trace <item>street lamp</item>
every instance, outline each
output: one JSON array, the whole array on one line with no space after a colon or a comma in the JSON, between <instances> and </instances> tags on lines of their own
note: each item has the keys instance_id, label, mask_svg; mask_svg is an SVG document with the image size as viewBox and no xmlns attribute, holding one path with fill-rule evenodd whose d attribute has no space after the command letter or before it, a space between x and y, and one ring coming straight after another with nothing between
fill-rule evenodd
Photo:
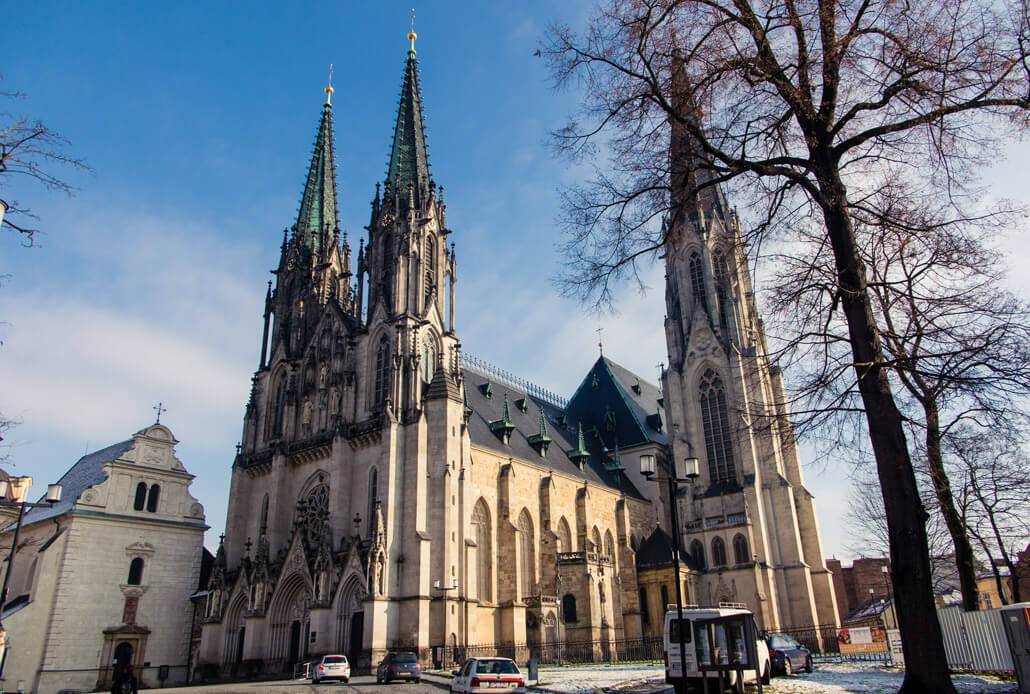
<instances>
[{"instance_id":1,"label":"street lamp","mask_svg":"<svg viewBox=\"0 0 1030 694\"><path fill-rule=\"evenodd\" d=\"M63 487L59 484L49 484L44 502L40 503L28 502L15 497L15 486L5 479L0 481L0 507L7 508L18 508L18 514L12 546L8 556L6 569L2 586L0 590L0 681L2 681L4 668L6 661L6 631L2 624L2 611L7 602L9 584L14 558L17 550L21 527L26 508L48 507L60 501Z\"/></svg>"},{"instance_id":2,"label":"street lamp","mask_svg":"<svg viewBox=\"0 0 1030 694\"><path fill-rule=\"evenodd\" d=\"M690 456L681 461L674 458L672 474L667 475L669 491L673 549L675 594L677 609L677 631L679 635L679 656L681 668L681 675L674 685L677 694L683 694L686 675L682 608L683 610L679 556L679 539L680 530L676 500L679 480L695 480L699 475L699 467L697 458ZM640 473L649 480L657 474L656 465L656 455L646 454L640 457Z\"/></svg>"},{"instance_id":3,"label":"street lamp","mask_svg":"<svg viewBox=\"0 0 1030 694\"><path fill-rule=\"evenodd\" d=\"M894 623L894 628L898 628L897 613L893 601L891 593L891 587L889 574L889 570L886 564L880 566L880 568L883 575L887 592L887 598L889 602Z\"/></svg>"}]
</instances>

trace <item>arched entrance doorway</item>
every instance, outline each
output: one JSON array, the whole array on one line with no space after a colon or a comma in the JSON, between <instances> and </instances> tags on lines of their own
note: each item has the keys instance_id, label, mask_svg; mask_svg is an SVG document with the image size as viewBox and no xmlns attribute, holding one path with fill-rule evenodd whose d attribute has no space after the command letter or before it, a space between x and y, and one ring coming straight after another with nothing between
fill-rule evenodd
<instances>
[{"instance_id":1,"label":"arched entrance doorway","mask_svg":"<svg viewBox=\"0 0 1030 694\"><path fill-rule=\"evenodd\" d=\"M287 661L287 665L292 669L300 659L301 651L301 643L302 625L299 620L295 620L290 624L289 647L289 653Z\"/></svg>"},{"instance_id":2,"label":"arched entrance doorway","mask_svg":"<svg viewBox=\"0 0 1030 694\"><path fill-rule=\"evenodd\" d=\"M112 660L113 674L114 679L117 679L122 673L126 667L132 663L133 647L131 643L124 641L117 644Z\"/></svg>"},{"instance_id":3,"label":"arched entrance doorway","mask_svg":"<svg viewBox=\"0 0 1030 694\"><path fill-rule=\"evenodd\" d=\"M363 635L363 621L364 613L360 611L352 614L350 621L349 636L349 640L347 654L348 659L352 664L357 662L362 651Z\"/></svg>"},{"instance_id":4,"label":"arched entrance doorway","mask_svg":"<svg viewBox=\"0 0 1030 694\"><path fill-rule=\"evenodd\" d=\"M273 597L269 610L269 619L268 664L282 671L292 671L293 666L306 657L306 638L309 628L309 615L311 596L311 588L305 577L298 573L294 573L283 581Z\"/></svg>"}]
</instances>

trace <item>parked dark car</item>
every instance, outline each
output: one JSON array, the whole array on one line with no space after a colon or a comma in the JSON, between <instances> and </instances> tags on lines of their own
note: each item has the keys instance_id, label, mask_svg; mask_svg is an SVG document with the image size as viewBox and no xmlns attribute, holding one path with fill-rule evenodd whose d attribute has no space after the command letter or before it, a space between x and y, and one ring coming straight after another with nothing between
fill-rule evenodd
<instances>
[{"instance_id":1,"label":"parked dark car","mask_svg":"<svg viewBox=\"0 0 1030 694\"><path fill-rule=\"evenodd\" d=\"M802 671L809 673L813 671L813 665L811 652L802 646L793 638L785 634L774 634L767 638L771 665L775 674L791 675L793 672Z\"/></svg>"},{"instance_id":2,"label":"parked dark car","mask_svg":"<svg viewBox=\"0 0 1030 694\"><path fill-rule=\"evenodd\" d=\"M421 673L421 667L415 654L408 652L400 653L390 653L382 660L378 666L376 675L377 683L388 683L394 680L405 679L420 683Z\"/></svg>"}]
</instances>

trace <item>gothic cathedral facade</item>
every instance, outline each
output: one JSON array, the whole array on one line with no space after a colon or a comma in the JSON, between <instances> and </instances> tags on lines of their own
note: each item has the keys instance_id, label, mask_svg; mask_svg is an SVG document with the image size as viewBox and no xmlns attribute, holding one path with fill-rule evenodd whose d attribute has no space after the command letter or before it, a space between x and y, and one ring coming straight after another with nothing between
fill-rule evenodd
<instances>
[{"instance_id":1,"label":"gothic cathedral facade","mask_svg":"<svg viewBox=\"0 0 1030 694\"><path fill-rule=\"evenodd\" d=\"M726 426L727 413L737 401L783 386L765 359L742 360L728 345L754 347L756 318L743 258L733 257L733 282L724 282L719 257L733 247L734 220L705 211L704 223L669 237L669 365L660 390L605 357L598 358L568 401L461 354L455 323L456 254L442 192L430 175L415 47L408 51L387 176L372 201L367 240L361 239L355 264L338 222L331 97L328 91L296 223L284 236L274 284L268 285L259 369L255 373L231 480L226 530L215 557L199 658L224 674L287 670L311 655L343 652L360 672L395 647L417 652L424 663L452 663L472 645L518 655L556 643L579 644L599 660L617 657L621 643L655 632L669 588L645 577L661 567L638 561L638 549L655 544L669 499L636 469L639 455L686 455L687 441L712 441L696 453L710 467L689 501L680 501L685 539L713 549L686 558L686 599L699 604L728 599L749 604L767 629L836 622L831 580L822 559L815 515L788 432L743 432ZM733 292L733 317L721 323L722 292ZM703 292L691 293L695 255L700 259Z\"/></svg>"}]
</instances>

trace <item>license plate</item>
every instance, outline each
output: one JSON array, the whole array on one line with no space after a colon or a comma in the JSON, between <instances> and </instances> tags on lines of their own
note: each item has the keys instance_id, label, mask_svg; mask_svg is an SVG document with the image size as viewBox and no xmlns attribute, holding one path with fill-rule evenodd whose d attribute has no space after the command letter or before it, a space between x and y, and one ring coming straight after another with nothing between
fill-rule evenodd
<instances>
[{"instance_id":1,"label":"license plate","mask_svg":"<svg viewBox=\"0 0 1030 694\"><path fill-rule=\"evenodd\" d=\"M512 683L507 682L499 681L489 682L488 685L489 688L510 688Z\"/></svg>"}]
</instances>

